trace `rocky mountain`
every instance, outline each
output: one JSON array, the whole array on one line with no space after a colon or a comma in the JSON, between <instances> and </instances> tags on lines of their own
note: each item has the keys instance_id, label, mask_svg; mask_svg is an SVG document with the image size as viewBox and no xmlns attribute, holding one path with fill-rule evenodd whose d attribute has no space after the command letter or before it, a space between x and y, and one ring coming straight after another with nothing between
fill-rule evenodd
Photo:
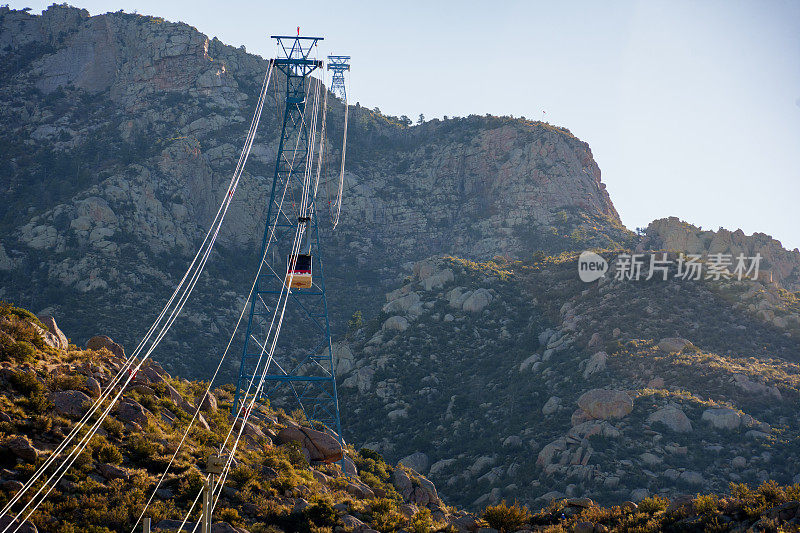
<instances>
[{"instance_id":1,"label":"rocky mountain","mask_svg":"<svg viewBox=\"0 0 800 533\"><path fill-rule=\"evenodd\" d=\"M335 336L343 422L362 493L323 466L321 476L285 447L267 445L269 462L244 466L277 470L279 478L254 484L244 470L227 515L236 526L309 530L412 528L417 516L432 528L476 529L479 516L447 508L439 499L474 512L487 507L486 525L510 531L531 527L650 530L771 525L795 520L796 507L774 508L798 497L797 489L767 483L797 483L800 382L800 250L788 251L767 235L703 230L673 218L656 220L639 236L623 227L587 145L563 128L522 119L471 116L416 124L351 105L343 220L334 232L323 219L326 280ZM13 434L24 433L31 448L45 455L68 426L69 413L58 412L54 393L91 395L88 378L101 383L119 362L87 340L102 332L124 345L136 345L184 272L224 195L268 64L264 59L208 38L187 25L121 12L95 16L65 5L53 5L41 15L0 8L0 192L0 297L56 318L75 344L33 317L4 306L3 383L9 420L0 422L7 450ZM194 402L198 385L171 376L207 378L233 328L256 267L276 149L276 100L270 95L250 161L211 259L189 303L155 356L166 370L154 370L176 395L157 380L125 394L146 412L142 431L165 455L170 414L182 421L180 404ZM683 279L676 270L679 252L699 255L706 269L715 254L762 254L759 278ZM103 436L123 455L119 462L141 491L155 471L139 453L136 425ZM81 466L87 488L64 487L63 505L122 486L105 477L110 450ZM614 279L623 254L671 258L664 279ZM596 249L611 265L601 280L586 284L578 277L578 251ZM30 472L30 450L0 471L9 492ZM333 146L341 142L344 104L330 97L329 132ZM268 414L274 435L301 421L278 411ZM686 494L729 491L729 482L739 487L721 499L686 498ZM546 509L534 514L501 504L503 498ZM93 515L92 519L127 525L131 517ZM609 505L632 500L642 503L602 510L584 497ZM239 368L235 356L222 371L228 381ZM211 429L230 423L220 414L206 419ZM199 434L194 451L199 459L209 441ZM172 519L171 498L163 498L163 518ZM230 400L230 388L215 391L221 405ZM182 502L180 479L172 492Z\"/></svg>"},{"instance_id":2,"label":"rocky mountain","mask_svg":"<svg viewBox=\"0 0 800 533\"><path fill-rule=\"evenodd\" d=\"M409 466L387 464L375 450L343 448L329 435L303 426L303 421L282 411L261 407L259 426L246 423L234 466L226 481L214 514L213 533L341 533L410 532L485 533L547 531L559 532L630 531L772 531L796 529L800 518L800 485L782 486L770 481L755 488L736 483L729 496L697 495L670 500L656 495L604 509L587 497L554 500L546 509L533 513L518 504L488 506L478 515L444 505L432 482ZM22 533L88 531L95 533L131 530L144 508L144 503L155 489L155 497L143 515L152 519L154 531L177 531L201 486L201 467L232 427L228 414L233 394L229 385L214 389L206 396L207 383L174 378L155 362L147 362L125 389L117 405L88 446L42 506L19 529ZM25 310L5 304L0 309L0 505L6 505L58 445L124 362L124 348L106 336L93 337L87 350L71 345L52 317L37 317ZM181 437L195 414L198 421L181 444ZM155 486L174 455L174 460L162 484ZM344 453L347 475L342 474L338 461ZM199 518L196 510L190 517L190 526ZM12 520L2 517L0 527L6 527Z\"/></svg>"},{"instance_id":3,"label":"rocky mountain","mask_svg":"<svg viewBox=\"0 0 800 533\"><path fill-rule=\"evenodd\" d=\"M80 343L94 334L89 324L132 344L145 331L200 243L233 170L268 62L209 37L184 24L120 12L90 17L86 11L55 4L39 16L5 7L0 12L0 60L4 68L0 88L0 115L5 126L0 134L0 189L6 201L0 208L0 296L59 316ZM542 123L506 118L470 116L412 126L356 105L350 111L346 185L342 225L325 235L325 254L334 331L341 333L354 310L373 315L385 289L402 275L400 265L435 254L454 253L481 259L500 254L526 256L540 249L552 251L628 243L633 235L621 225L588 146L564 129ZM255 269L273 170L278 126L272 90L257 140L209 268L185 314L190 323L171 337L167 366L185 374L203 376L203 364L187 356L201 349L211 359L225 333L231 330ZM343 105L333 98L328 129L334 146L341 142ZM92 317L71 316L61 310L81 308Z\"/></svg>"},{"instance_id":4,"label":"rocky mountain","mask_svg":"<svg viewBox=\"0 0 800 533\"><path fill-rule=\"evenodd\" d=\"M431 477L447 500L472 509L514 498L536 508L554 499L579 496L610 504L655 495L673 499L683 494L726 490L729 483L800 482L797 471L800 422L796 409L800 388L800 293L790 293L773 282L745 279L691 281L675 277L677 261L666 279L621 280L611 274L587 284L578 278L578 254L566 253L533 261L473 261L449 257L418 262L404 284L387 294L382 313L338 348L346 424L354 440ZM602 254L610 263L620 253L607 251Z\"/></svg>"}]
</instances>

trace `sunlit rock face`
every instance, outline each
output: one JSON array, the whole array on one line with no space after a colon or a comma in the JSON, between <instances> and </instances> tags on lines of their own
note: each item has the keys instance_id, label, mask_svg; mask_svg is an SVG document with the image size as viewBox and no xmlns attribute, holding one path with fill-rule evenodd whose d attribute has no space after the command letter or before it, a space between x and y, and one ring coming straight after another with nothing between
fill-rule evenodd
<instances>
[{"instance_id":1,"label":"sunlit rock face","mask_svg":"<svg viewBox=\"0 0 800 533\"><path fill-rule=\"evenodd\" d=\"M130 345L143 332L182 274L216 212L238 158L267 67L266 60L207 37L186 24L119 12L90 17L85 10L53 5L39 16L3 8L0 14L0 57L3 63L0 116L7 127L1 133L4 206L0 206L0 275L5 276L1 295L38 309L89 301L103 328ZM319 211L324 233L324 255L334 333L341 332L352 312L378 313L384 288L407 275L404 266L434 254L449 253L478 258L529 256L537 250L557 251L627 242L632 236L621 224L587 145L562 128L520 119L472 116L412 126L355 104L350 111L347 169L341 225L331 233L327 189ZM223 253L212 255L207 276L201 279L196 299L184 311L193 323L175 337L169 358L184 372L196 371L194 360L182 364L195 341L216 348L220 331L229 331L257 260L274 166L279 119L271 89L248 165L216 244ZM341 146L343 106L332 97L328 128L332 147ZM65 326L83 339L93 335L79 317L65 317ZM480 294L466 304L477 311L489 301Z\"/></svg>"},{"instance_id":2,"label":"sunlit rock face","mask_svg":"<svg viewBox=\"0 0 800 533\"><path fill-rule=\"evenodd\" d=\"M741 253L746 257L753 257L758 253L762 258L760 273L763 280L776 282L788 290L796 291L800 289L800 250L796 249L792 251L786 250L779 241L766 234L758 233L748 236L740 229L732 231L720 227L717 231L706 230L682 221L674 216L652 221L646 230L646 236L641 247L662 248L692 254L699 254L707 258L709 254L730 254L734 261Z\"/></svg>"}]
</instances>

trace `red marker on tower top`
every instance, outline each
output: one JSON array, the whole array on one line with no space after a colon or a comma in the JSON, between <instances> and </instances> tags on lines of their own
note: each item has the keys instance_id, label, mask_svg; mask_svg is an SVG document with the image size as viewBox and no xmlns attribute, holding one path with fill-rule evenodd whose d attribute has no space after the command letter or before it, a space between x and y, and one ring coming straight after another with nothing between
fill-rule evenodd
<instances>
[{"instance_id":1,"label":"red marker on tower top","mask_svg":"<svg viewBox=\"0 0 800 533\"><path fill-rule=\"evenodd\" d=\"M299 38L300 32L300 28L298 25L297 30L297 35Z\"/></svg>"}]
</instances>

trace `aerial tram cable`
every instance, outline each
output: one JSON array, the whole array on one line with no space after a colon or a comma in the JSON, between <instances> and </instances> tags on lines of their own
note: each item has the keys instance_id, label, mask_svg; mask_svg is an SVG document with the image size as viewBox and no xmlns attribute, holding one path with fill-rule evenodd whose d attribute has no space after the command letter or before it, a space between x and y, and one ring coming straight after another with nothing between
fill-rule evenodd
<instances>
[{"instance_id":1,"label":"aerial tram cable","mask_svg":"<svg viewBox=\"0 0 800 533\"><path fill-rule=\"evenodd\" d=\"M264 378L270 366L280 332L289 295L290 290L290 284L282 289L280 302L282 302L280 317L272 335L272 343L268 357L261 373L261 378L254 394L248 403L243 401L235 418L240 424L237 435L227 459L219 483L214 487L219 490L212 506L212 512L218 500L223 486L229 472L239 443L244 430L254 409L255 403L258 398L264 383ZM302 226L298 225L296 231L292 248L295 256L301 244L303 231ZM187 521L199 498L199 494L185 517L178 531L180 532ZM220 448L223 452L225 447L237 423L233 423L225 439ZM278 312L278 306L276 306L267 340L272 332ZM256 371L260 365L261 359L266 351L267 341L262 346ZM243 397L248 398L252 381ZM243 411L245 418L240 418ZM193 530L196 530L199 520ZM290 282L293 274L290 273Z\"/></svg>"},{"instance_id":2,"label":"aerial tram cable","mask_svg":"<svg viewBox=\"0 0 800 533\"><path fill-rule=\"evenodd\" d=\"M268 371L273 359L278 339L283 323L285 315L286 305L289 300L292 273L290 276L290 282L286 289L281 308L280 318L277 324L270 348L267 360L262 371L258 386L246 409L244 418L240 425L238 433L228 456L219 487L219 491L213 503L212 510L216 505L220 496L224 482L231 468L236 451L245 427L253 413L255 405L263 388ZM293 249L296 254L299 249L302 233L299 226L298 228ZM241 408L245 408L245 402L242 402ZM262 354L267 345L265 342Z\"/></svg>"},{"instance_id":3,"label":"aerial tram cable","mask_svg":"<svg viewBox=\"0 0 800 533\"><path fill-rule=\"evenodd\" d=\"M218 492L212 504L212 512L219 499L222 488L229 472L244 429L254 411L255 404L261 394L269 368L272 362L285 315L286 306L290 293L296 265L296 255L299 250L305 230L304 225L298 225L296 231L292 248L295 264L290 264L289 283L285 284L281 292L282 305L278 303L281 309L280 318L272 336L272 341L267 360L263 367L257 389L248 402L242 402L236 417L237 421L244 409L244 417L241 421L238 433L229 453L220 481L215 488ZM307 165L304 180L304 189L308 189L313 168ZM309 205L314 204L304 202L301 206L301 214L308 216ZM260 361L266 349L268 342L262 345L259 360L256 366L256 372L260 365ZM221 450L223 450L231 435L235 425L229 431L225 441L221 446ZM271 333L278 307L277 305L270 328ZM248 399L251 383L250 383L244 397ZM313 145L310 159L313 165ZM191 508L184 520L184 524L191 512ZM316 115L319 106L314 106ZM269 341L269 334L264 341ZM311 132L315 134L315 127ZM316 120L311 120L314 125Z\"/></svg>"},{"instance_id":4,"label":"aerial tram cable","mask_svg":"<svg viewBox=\"0 0 800 533\"><path fill-rule=\"evenodd\" d=\"M127 371L128 377L121 389L101 417L51 476L17 515L18 518L25 511L48 484L57 476L56 483L60 480L97 430L115 404L124 390L169 329L190 295L205 264L215 241L248 157L257 128L272 71L272 63L270 63L264 82L255 114L238 164L216 216L189 268L163 310L146 335L107 387L106 392L99 397L92 407L48 459L8 503L0 513L0 517L5 516L11 508L38 479L72 441L119 383ZM182 291L177 303L166 322L145 355L137 365L135 370L131 371L136 358L152 335L177 295ZM54 483L38 503L33 507L24 520L14 529L15 533L45 499L55 485ZM11 521L2 533L6 533L15 522ZM191 277L188 286L182 286L191 272ZM208 241L200 263L196 262ZM207 241L213 230L213 238Z\"/></svg>"},{"instance_id":5,"label":"aerial tram cable","mask_svg":"<svg viewBox=\"0 0 800 533\"><path fill-rule=\"evenodd\" d=\"M338 183L338 187L337 198L334 204L335 214L333 221L333 229L335 229L338 225L340 217L343 191L345 161L347 138L348 112L348 107L347 102L345 99L344 116L344 126L340 172Z\"/></svg>"},{"instance_id":6,"label":"aerial tram cable","mask_svg":"<svg viewBox=\"0 0 800 533\"><path fill-rule=\"evenodd\" d=\"M149 505L152 500L156 490L158 489L158 487L163 480L165 476L169 469L169 464L164 474L163 473L161 479L158 483L146 505L139 518L140 521ZM278 207L282 211L283 202L285 198L286 190L290 182L291 181L287 180L284 189L283 194L281 198L281 202ZM261 264L260 262L259 271L255 279L257 280L260 273L261 268L265 262L265 258L267 254L268 246L263 253ZM273 224L269 240L270 244L273 240L275 231L275 224ZM182 443L185 439L191 426L191 422L190 425L187 429L181 442ZM177 449L173 457L173 461L178 452ZM205 392L207 393L210 389L211 384L209 384L209 389ZM216 371L213 378L212 376L212 383L215 376L216 376ZM134 527L134 531L138 524L138 520L137 523ZM194 508L194 503L189 512ZM252 294L253 288L251 288L250 294ZM199 411L194 414L196 418L196 416ZM229 347L231 342L229 342L228 347ZM219 365L216 369L219 370ZM245 308L246 308L247 303L246 301ZM299 137L297 142L299 143ZM275 223L277 223L277 217ZM253 286L255 286L255 280ZM240 321L242 315L240 315ZM237 323L237 329L238 327L238 321ZM228 435L230 437L230 431ZM232 341L233 336L230 340ZM194 421L194 417L193 419L192 423ZM170 460L170 465L172 462ZM221 360L220 365L221 367ZM249 296L248 299L249 302ZM226 350L227 353L227 347ZM226 440L227 443L227 437ZM180 443L179 446L180 449ZM295 152L296 154L296 149ZM303 180L306 181L308 180ZM276 310L277 312L277 307ZM188 514L187 517L188 519Z\"/></svg>"},{"instance_id":7,"label":"aerial tram cable","mask_svg":"<svg viewBox=\"0 0 800 533\"><path fill-rule=\"evenodd\" d=\"M170 466L174 460L177 454L191 427L191 426L199 412L199 407L189 426L186 430L182 439L170 462L170 463L153 491L146 505L132 531L134 531L139 522L142 518L154 496L156 491L160 485L169 470ZM268 241L268 245L265 249L260 263L259 268L250 291L247 301L246 301L242 312L237 323L237 329L246 308L248 302L255 286L256 281L260 275L261 269L265 263L266 256L269 249L269 244L273 242L278 218L276 218L272 226L271 233L270 237ZM284 188L280 203L278 206L279 211L282 211L287 189L290 182L287 178ZM223 361L221 360L213 377L206 392L206 395L210 390L211 385ZM223 360L227 351L230 346L232 341L235 334L236 328L226 348L225 354L223 354ZM295 155L299 144L299 135L295 148ZM190 510L190 514L194 507L194 503ZM292 162L292 167L293 169L294 160ZM230 430L228 436L230 436ZM226 440L227 443L227 437Z\"/></svg>"},{"instance_id":8,"label":"aerial tram cable","mask_svg":"<svg viewBox=\"0 0 800 533\"><path fill-rule=\"evenodd\" d=\"M286 307L293 284L293 279L297 266L296 254L301 244L306 229L304 224L297 224L287 271L288 283L283 283L279 300L279 304L275 308L267 336L263 344L257 342L260 348L258 361L256 364L255 375L259 377L255 395L250 395L255 380L250 380L244 396L245 400L234 413L236 419L241 421L240 426L226 463L224 471L215 489L218 493L214 501L215 506L231 466L243 432L250 417L254 415L254 408L264 386L265 378L272 363L278 338L283 324ZM309 165L306 165L306 171L303 182L303 200L300 206L300 215L307 217L314 212L309 212L313 207L313 202L309 202L309 192L314 199L316 191L316 186L311 194L309 190ZM316 124L318 108L318 101L315 90L315 105L311 106L316 111L312 115L311 122ZM267 359L260 373L261 364L268 345L270 347ZM230 439L234 426L229 431L221 450L224 450L227 443ZM185 524L199 499L199 495L183 522ZM316 125L311 129L316 135ZM277 219L283 214L280 209ZM280 308L280 318L276 317ZM309 158L313 161L313 152ZM324 142L321 146L324 151ZM315 145L312 143L312 151Z\"/></svg>"},{"instance_id":9,"label":"aerial tram cable","mask_svg":"<svg viewBox=\"0 0 800 533\"><path fill-rule=\"evenodd\" d=\"M239 317L221 358L215 370L203 395L198 402L198 406L166 468L159 480L153 489L150 496L131 531L133 533L143 518L146 511L164 480L170 469L200 412L200 408L203 402L210 392L214 382L228 353L246 311L249 301L252 296L257 280L265 263L268 247L265 250L251 286L248 296L243 305ZM281 200L281 205L285 198L286 188L284 190ZM275 231L275 225L273 225L272 230L273 236Z\"/></svg>"}]
</instances>

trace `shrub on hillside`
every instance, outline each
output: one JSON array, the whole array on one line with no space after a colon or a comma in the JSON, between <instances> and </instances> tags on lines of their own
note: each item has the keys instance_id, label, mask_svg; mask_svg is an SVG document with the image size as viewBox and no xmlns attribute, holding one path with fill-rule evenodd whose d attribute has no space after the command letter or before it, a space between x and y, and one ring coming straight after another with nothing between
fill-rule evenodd
<instances>
[{"instance_id":1,"label":"shrub on hillside","mask_svg":"<svg viewBox=\"0 0 800 533\"><path fill-rule=\"evenodd\" d=\"M719 505L719 499L715 494L703 495L698 494L692 501L695 512L701 515L713 515L718 511Z\"/></svg>"},{"instance_id":2,"label":"shrub on hillside","mask_svg":"<svg viewBox=\"0 0 800 533\"><path fill-rule=\"evenodd\" d=\"M14 342L9 339L3 339L0 343L0 359L6 361L18 363L31 362L35 361L36 349L31 343L24 341Z\"/></svg>"},{"instance_id":3,"label":"shrub on hillside","mask_svg":"<svg viewBox=\"0 0 800 533\"><path fill-rule=\"evenodd\" d=\"M423 507L412 517L410 524L410 529L415 533L428 533L433 531L434 526L430 510Z\"/></svg>"},{"instance_id":4,"label":"shrub on hillside","mask_svg":"<svg viewBox=\"0 0 800 533\"><path fill-rule=\"evenodd\" d=\"M104 463L117 464L122 463L123 458L122 454L118 448L112 444L106 441L96 448L96 452L98 460Z\"/></svg>"},{"instance_id":5,"label":"shrub on hillside","mask_svg":"<svg viewBox=\"0 0 800 533\"><path fill-rule=\"evenodd\" d=\"M522 529L530 522L531 514L527 508L519 504L515 501L513 505L509 506L505 500L495 506L488 506L484 511L482 517L493 528L498 530L502 533L506 533Z\"/></svg>"},{"instance_id":6,"label":"shrub on hillside","mask_svg":"<svg viewBox=\"0 0 800 533\"><path fill-rule=\"evenodd\" d=\"M380 531L393 531L400 527L406 518L396 510L394 502L386 498L382 498L375 501L372 506L371 511L372 518L371 522L372 526Z\"/></svg>"},{"instance_id":7,"label":"shrub on hillside","mask_svg":"<svg viewBox=\"0 0 800 533\"><path fill-rule=\"evenodd\" d=\"M11 376L10 381L13 387L25 395L29 395L44 392L44 385L40 383L34 374L22 372L19 372Z\"/></svg>"},{"instance_id":8,"label":"shrub on hillside","mask_svg":"<svg viewBox=\"0 0 800 533\"><path fill-rule=\"evenodd\" d=\"M645 498L639 503L638 510L641 512L649 514L653 514L667 509L670 503L668 499L654 494L653 496Z\"/></svg>"}]
</instances>

